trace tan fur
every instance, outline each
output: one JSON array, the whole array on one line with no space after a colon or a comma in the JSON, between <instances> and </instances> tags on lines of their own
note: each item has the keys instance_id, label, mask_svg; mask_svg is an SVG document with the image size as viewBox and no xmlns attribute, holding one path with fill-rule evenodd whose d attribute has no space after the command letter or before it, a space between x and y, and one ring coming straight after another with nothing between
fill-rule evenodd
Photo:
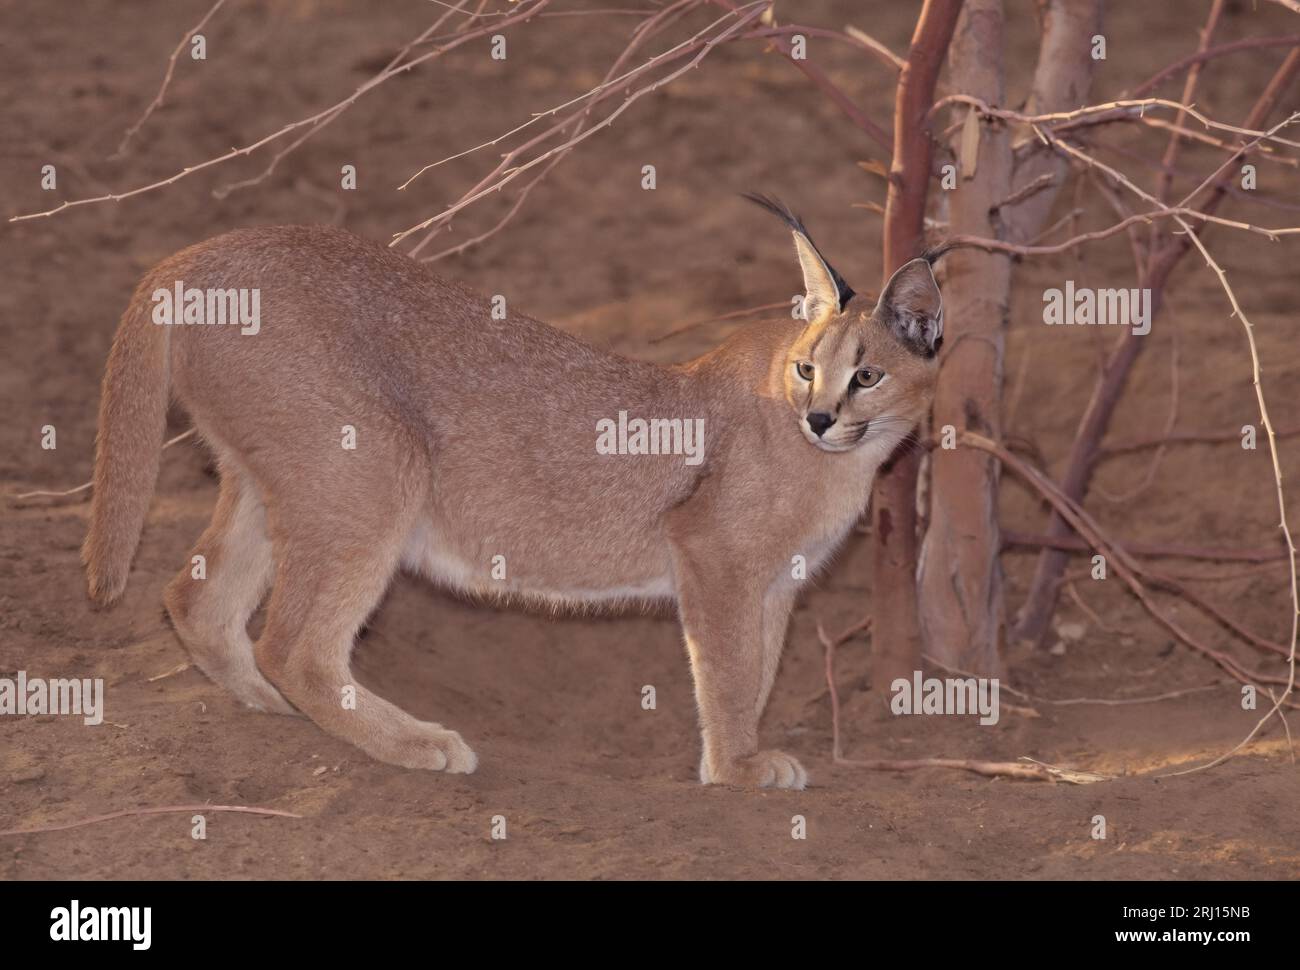
<instances>
[{"instance_id":1,"label":"tan fur","mask_svg":"<svg viewBox=\"0 0 1300 970\"><path fill-rule=\"evenodd\" d=\"M417 768L472 772L477 758L456 732L415 719L354 683L348 663L354 636L401 567L463 592L563 605L675 599L684 627L703 735L702 781L749 786L804 787L807 775L794 757L759 749L758 723L774 678L797 588L791 560L804 555L810 575L834 550L866 506L874 472L929 406L935 361L908 348L890 327L888 299L875 309L829 307L811 324L785 320L753 325L702 358L672 368L619 358L511 310L505 320L492 320L489 299L431 275L405 257L334 228L283 227L236 231L182 251L148 273L124 316L109 359L101 409L91 529L84 548L91 596L106 603L121 594L155 481L169 393L182 403L219 460L223 486L214 519L193 552L206 557L207 578L192 579L189 563L167 588L166 606L199 667L245 702L262 710L298 711L382 761ZM190 288L260 288L262 330L244 336L236 326L159 326L150 320L150 293L181 280ZM603 455L596 452L596 423L621 411L645 417L705 419L705 458L693 467L679 455ZM878 386L846 397L842 392L864 358L888 376ZM832 411L838 421L819 441L803 419L810 410ZM245 625L270 588L266 628L254 646ZM905 266L907 290L934 288L927 264ZM794 374L793 362L806 359L817 367L811 385ZM343 425L356 427L356 450L341 447ZM859 441L849 426L868 417L873 421ZM492 578L495 556L504 556L506 578ZM825 284L805 265L809 293ZM347 687L356 687L355 710L341 701Z\"/></svg>"}]
</instances>

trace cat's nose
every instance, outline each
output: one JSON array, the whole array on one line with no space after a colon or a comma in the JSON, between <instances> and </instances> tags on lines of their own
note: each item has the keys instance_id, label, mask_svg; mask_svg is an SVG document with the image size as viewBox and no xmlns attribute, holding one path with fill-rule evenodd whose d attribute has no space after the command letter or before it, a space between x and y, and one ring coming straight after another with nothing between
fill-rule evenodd
<instances>
[{"instance_id":1,"label":"cat's nose","mask_svg":"<svg viewBox=\"0 0 1300 970\"><path fill-rule=\"evenodd\" d=\"M807 415L806 419L812 431L820 438L835 422L835 418L827 413L821 412L815 412Z\"/></svg>"}]
</instances>

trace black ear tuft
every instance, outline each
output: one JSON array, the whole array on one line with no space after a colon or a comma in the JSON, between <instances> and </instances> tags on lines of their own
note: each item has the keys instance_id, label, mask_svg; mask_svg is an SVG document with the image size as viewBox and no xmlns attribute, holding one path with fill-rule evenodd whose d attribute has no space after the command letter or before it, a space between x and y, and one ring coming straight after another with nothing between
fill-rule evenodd
<instances>
[{"instance_id":1,"label":"black ear tuft","mask_svg":"<svg viewBox=\"0 0 1300 970\"><path fill-rule=\"evenodd\" d=\"M792 231L799 232L808 238L808 233L801 219L796 215L783 203L778 200L760 193L750 192L743 192L740 196L779 217Z\"/></svg>"},{"instance_id":2,"label":"black ear tuft","mask_svg":"<svg viewBox=\"0 0 1300 970\"><path fill-rule=\"evenodd\" d=\"M919 258L923 259L933 267L939 259L955 249L962 248L959 244L954 242L945 241L928 247L922 251Z\"/></svg>"},{"instance_id":3,"label":"black ear tuft","mask_svg":"<svg viewBox=\"0 0 1300 970\"><path fill-rule=\"evenodd\" d=\"M758 193L745 192L741 196L777 216L796 234L796 247L800 238L820 263L835 292L835 301L839 310L843 310L855 294L853 290L834 268L829 264L816 246L801 219L780 201Z\"/></svg>"}]
</instances>

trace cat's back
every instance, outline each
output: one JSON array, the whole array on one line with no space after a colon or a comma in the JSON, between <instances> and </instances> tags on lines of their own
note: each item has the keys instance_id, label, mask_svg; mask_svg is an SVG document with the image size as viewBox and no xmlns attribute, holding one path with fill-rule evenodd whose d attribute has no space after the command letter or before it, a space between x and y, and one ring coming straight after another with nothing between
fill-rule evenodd
<instances>
[{"instance_id":1,"label":"cat's back","mask_svg":"<svg viewBox=\"0 0 1300 970\"><path fill-rule=\"evenodd\" d=\"M172 332L172 360L181 398L224 396L232 383L244 394L329 402L343 408L372 403L415 423L444 423L449 415L490 411L505 421L543 423L559 414L615 414L633 400L662 410L686 407L689 378L679 370L622 358L520 312L514 304L523 297L503 278L499 293L489 295L441 277L409 257L343 229L324 226L271 226L237 229L184 249L150 270L136 295L139 302L162 290L188 294L201 301L212 293L255 312L259 319L240 325L233 308L225 325L194 325L180 320Z\"/></svg>"},{"instance_id":2,"label":"cat's back","mask_svg":"<svg viewBox=\"0 0 1300 970\"><path fill-rule=\"evenodd\" d=\"M337 226L291 226L241 227L177 252L150 271L143 288L149 290L183 280L185 287L200 290L257 290L267 333L303 338L341 339L352 333L369 342L415 342L435 334L445 339L461 329L468 336L493 317L493 299L464 285L441 277L403 254ZM554 331L538 321L517 320L527 330Z\"/></svg>"}]
</instances>

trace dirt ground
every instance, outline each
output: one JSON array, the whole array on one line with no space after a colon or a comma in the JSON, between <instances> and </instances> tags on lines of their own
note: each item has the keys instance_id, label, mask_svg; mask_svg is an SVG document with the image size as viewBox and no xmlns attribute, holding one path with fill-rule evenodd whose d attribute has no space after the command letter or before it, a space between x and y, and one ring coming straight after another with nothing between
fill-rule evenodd
<instances>
[{"instance_id":1,"label":"dirt ground","mask_svg":"<svg viewBox=\"0 0 1300 970\"><path fill-rule=\"evenodd\" d=\"M306 721L248 712L191 668L161 609L161 591L209 519L217 487L205 453L188 443L169 450L126 596L113 610L91 610L78 561L88 502L13 499L22 490L69 487L89 478L100 376L117 318L142 271L174 250L238 225L337 222L378 240L440 210L486 168L483 153L433 171L403 193L393 189L422 164L479 143L598 82L634 18L549 18L512 31L504 64L474 44L380 88L284 162L266 182L215 200L212 189L263 170L265 152L120 203L83 207L0 231L2 366L0 374L0 675L104 677L105 724L64 717L0 718L0 829L52 824L135 807L199 804L274 807L301 818L211 813L205 842L191 839L190 813L125 818L64 832L0 837L0 878L996 878L1000 879L1293 878L1300 873L1300 778L1276 726L1246 755L1199 775L1159 777L1232 747L1255 722L1231 684L1158 702L1114 706L1020 701L991 729L963 719L883 716L880 684L872 684L869 637L842 646L836 663L847 757L1032 758L1121 776L1089 787L995 780L944 770L889 775L832 765L830 708L816 623L843 630L871 610L867 537L856 534L835 568L801 601L763 728L764 742L799 755L813 778L807 792L747 792L699 786L695 711L680 633L672 615L555 619L465 603L413 579L399 580L359 641L354 660L361 681L414 714L458 729L481 758L471 777L412 772L376 763ZM710 324L653 344L681 324L788 298L798 279L786 234L735 197L744 188L774 192L796 205L851 284L874 290L880 273L879 216L852 204L883 201L883 184L856 164L880 153L790 66L753 43L716 50L700 69L639 104L559 166L505 231L436 270L512 299L529 313L628 355L671 361L697 355L740 323ZM0 209L5 216L162 178L322 108L350 92L434 18L430 3L233 0L207 28L208 60L181 59L169 99L118 161L107 158L156 91L172 47L209 7L208 0L116 2L1 4ZM1171 351L1178 340L1177 430L1230 430L1258 420L1244 335L1213 278L1189 257L1179 270L1111 431L1113 441L1159 433L1171 405ZM1094 381L1105 336L1039 325L1042 289L1065 281L1134 286L1122 236L1080 253L1028 262L1018 271L1008 363L1008 432L1034 442L1057 472ZM1010 684L1038 698L1133 698L1215 683L1219 671L1172 641L1119 586L1084 578L1075 585L1091 613L1064 597L1057 622L1083 627L1056 652L1009 650ZM1195 545L1260 546L1278 541L1268 452L1226 444L1170 448L1140 495L1089 504L1116 536ZM1300 423L1296 245L1221 231L1210 236L1256 327L1267 397L1279 428ZM1195 46L1205 1L1111 5L1095 97L1109 99ZM1289 619L1286 569L1165 562L1261 636L1285 641ZM780 18L835 28L853 22L904 51L918 2L781 3ZM1282 56L1276 49L1240 56L1209 69L1196 102L1215 117L1238 122ZM810 54L876 118L887 120L893 81L847 46L817 39ZM1035 54L1033 4L1011 2L1012 104L1021 101ZM1221 39L1296 29L1280 5L1235 3ZM1208 641L1262 670L1282 670L1182 603L1164 604ZM1151 453L1105 462L1097 484L1115 494L1142 483ZM1009 481L1002 520L1022 532L1041 531L1043 510ZM458 242L492 225L511 203L507 194L466 213L450 238ZM1003 556L1011 607L1022 601L1034 556L1014 550ZM1274 225L1295 224L1295 212L1233 202L1224 212ZM1294 196L1294 172L1261 165L1261 190ZM1300 438L1281 443L1288 481L1300 481ZM1132 143L1157 158L1165 136L1145 132ZM358 167L357 191L338 191L340 165ZM58 190L40 191L40 165L58 165ZM1189 148L1183 164L1204 173L1213 155ZM641 190L642 165L657 166L658 189ZM657 710L640 709L644 684L657 687ZM1105 815L1108 838L1091 839L1092 816ZM57 449L39 447L45 424L57 427ZM1088 229L1112 218L1089 200ZM489 838L495 815L506 817L508 839ZM807 839L791 839L793 815L807 818Z\"/></svg>"}]
</instances>

